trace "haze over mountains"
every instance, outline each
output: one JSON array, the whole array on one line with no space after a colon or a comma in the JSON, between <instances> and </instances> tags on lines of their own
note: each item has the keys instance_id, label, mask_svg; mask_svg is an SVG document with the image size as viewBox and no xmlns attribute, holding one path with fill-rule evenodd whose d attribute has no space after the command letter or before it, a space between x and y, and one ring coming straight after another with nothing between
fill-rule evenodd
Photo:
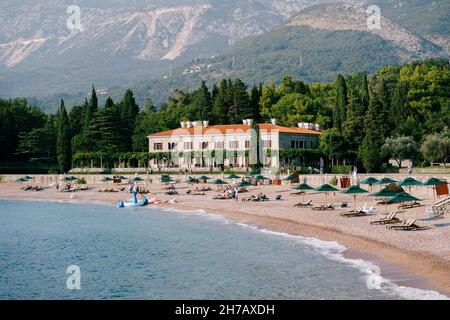
<instances>
[{"instance_id":1,"label":"haze over mountains","mask_svg":"<svg viewBox=\"0 0 450 320\"><path fill-rule=\"evenodd\" d=\"M103 93L115 96L123 93L123 89L131 85L140 101L149 95L158 103L174 88L190 89L198 85L201 78L213 82L225 76L238 76L250 83L258 79L275 80L287 72L308 81L329 81L338 73L361 71L372 72L382 65L399 63L430 56L448 57L450 9L448 1L428 1L424 0L402 1L382 0L369 2L380 6L383 17L381 30L367 30L364 1L346 1L346 5L337 1L307 0L205 0L127 1L123 0L103 1L26 0L21 2L2 0L0 14L0 96L17 96L36 97L35 102L51 108L61 94L77 102L88 92L91 82ZM77 4L81 9L81 30L69 30L66 25L68 5Z\"/></svg>"}]
</instances>

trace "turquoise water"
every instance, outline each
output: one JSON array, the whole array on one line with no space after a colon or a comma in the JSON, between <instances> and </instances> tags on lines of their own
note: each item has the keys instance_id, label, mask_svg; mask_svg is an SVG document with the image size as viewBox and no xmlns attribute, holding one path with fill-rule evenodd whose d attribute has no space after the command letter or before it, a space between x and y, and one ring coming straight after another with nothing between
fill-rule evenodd
<instances>
[{"instance_id":1,"label":"turquoise water","mask_svg":"<svg viewBox=\"0 0 450 320\"><path fill-rule=\"evenodd\" d=\"M298 237L291 237L265 232L201 213L168 212L153 208L119 209L112 206L61 203L56 202L0 201L0 299L395 299L401 297L401 292L391 283L381 290L367 288L367 274L357 265L339 260L340 245ZM66 286L67 275L66 270L70 265L77 265L80 269L81 290L69 290Z\"/></svg>"}]
</instances>

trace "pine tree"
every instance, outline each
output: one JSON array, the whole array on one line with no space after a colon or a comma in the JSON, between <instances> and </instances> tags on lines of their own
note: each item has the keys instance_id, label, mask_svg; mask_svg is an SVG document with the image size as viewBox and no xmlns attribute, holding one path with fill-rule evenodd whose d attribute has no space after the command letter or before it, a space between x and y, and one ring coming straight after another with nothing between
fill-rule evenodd
<instances>
[{"instance_id":1,"label":"pine tree","mask_svg":"<svg viewBox=\"0 0 450 320\"><path fill-rule=\"evenodd\" d=\"M126 146L126 150L131 150L132 146L132 137L134 129L136 118L139 112L139 107L136 103L132 89L127 89L121 102L114 107L114 109L119 116L120 120L122 124L124 135L124 139Z\"/></svg>"},{"instance_id":2,"label":"pine tree","mask_svg":"<svg viewBox=\"0 0 450 320\"><path fill-rule=\"evenodd\" d=\"M98 100L96 92L94 85L92 85L91 97L90 102L91 109L94 114L98 109Z\"/></svg>"},{"instance_id":3,"label":"pine tree","mask_svg":"<svg viewBox=\"0 0 450 320\"><path fill-rule=\"evenodd\" d=\"M194 91L191 95L191 102L188 106L189 114L188 118L199 120L204 120L208 119L211 113L212 106L211 97L205 81L202 81L200 88Z\"/></svg>"},{"instance_id":4,"label":"pine tree","mask_svg":"<svg viewBox=\"0 0 450 320\"><path fill-rule=\"evenodd\" d=\"M228 124L229 122L228 114L229 110L229 100L228 83L224 78L219 85L218 92L214 100L212 112L212 121L215 124Z\"/></svg>"},{"instance_id":5,"label":"pine tree","mask_svg":"<svg viewBox=\"0 0 450 320\"><path fill-rule=\"evenodd\" d=\"M233 103L230 107L229 111L230 115L230 121L233 123L239 123L243 119L247 119L252 118L253 114L252 109L251 109L247 92L247 87L240 79L236 79L233 84Z\"/></svg>"},{"instance_id":6,"label":"pine tree","mask_svg":"<svg viewBox=\"0 0 450 320\"><path fill-rule=\"evenodd\" d=\"M124 136L124 130L118 114L116 113L113 100L109 97L107 98L104 108L97 111L94 116L92 123L87 134L89 140L95 142L96 147L95 148L96 151L111 152L127 151L127 145L128 141L125 141Z\"/></svg>"},{"instance_id":7,"label":"pine tree","mask_svg":"<svg viewBox=\"0 0 450 320\"><path fill-rule=\"evenodd\" d=\"M342 126L345 120L346 116L348 103L347 96L347 88L345 80L343 76L339 74L336 81L336 102L335 107L333 111L333 121L334 127L338 129L339 132L342 132Z\"/></svg>"},{"instance_id":8,"label":"pine tree","mask_svg":"<svg viewBox=\"0 0 450 320\"><path fill-rule=\"evenodd\" d=\"M259 103L261 98L259 89L258 89L255 84L250 91L249 96L250 106L252 110L252 117L250 118L254 119L254 122L259 123L260 121L260 107Z\"/></svg>"},{"instance_id":9,"label":"pine tree","mask_svg":"<svg viewBox=\"0 0 450 320\"><path fill-rule=\"evenodd\" d=\"M367 76L364 72L361 85L361 102L363 107L362 111L363 113L367 112L369 104L370 99L369 94L369 90L368 85Z\"/></svg>"},{"instance_id":10,"label":"pine tree","mask_svg":"<svg viewBox=\"0 0 450 320\"><path fill-rule=\"evenodd\" d=\"M58 116L58 127L57 146L56 150L59 169L61 172L66 173L71 169L72 159L71 140L69 122L67 113L64 104L64 100L61 100L61 103Z\"/></svg>"}]
</instances>

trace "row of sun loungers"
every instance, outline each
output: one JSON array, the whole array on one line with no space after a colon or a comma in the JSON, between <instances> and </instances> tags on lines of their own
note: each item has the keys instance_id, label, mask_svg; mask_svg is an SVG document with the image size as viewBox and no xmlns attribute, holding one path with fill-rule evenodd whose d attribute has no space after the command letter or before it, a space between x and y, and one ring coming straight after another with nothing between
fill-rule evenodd
<instances>
[{"instance_id":1,"label":"row of sun loungers","mask_svg":"<svg viewBox=\"0 0 450 320\"><path fill-rule=\"evenodd\" d=\"M25 191L42 191L43 189L43 187L41 186L27 186L20 188Z\"/></svg>"}]
</instances>

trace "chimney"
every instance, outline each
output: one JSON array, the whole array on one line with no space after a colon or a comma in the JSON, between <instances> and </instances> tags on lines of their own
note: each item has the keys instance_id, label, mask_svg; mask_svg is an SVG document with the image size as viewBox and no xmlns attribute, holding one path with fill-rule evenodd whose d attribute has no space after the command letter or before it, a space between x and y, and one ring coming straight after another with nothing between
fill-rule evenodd
<instances>
[{"instance_id":1,"label":"chimney","mask_svg":"<svg viewBox=\"0 0 450 320\"><path fill-rule=\"evenodd\" d=\"M186 123L184 122L180 122L180 126L181 128L185 128L186 127Z\"/></svg>"},{"instance_id":2,"label":"chimney","mask_svg":"<svg viewBox=\"0 0 450 320\"><path fill-rule=\"evenodd\" d=\"M191 128L192 127L192 123L190 121L186 121L188 122L185 122L186 128Z\"/></svg>"},{"instance_id":3,"label":"chimney","mask_svg":"<svg viewBox=\"0 0 450 320\"><path fill-rule=\"evenodd\" d=\"M320 131L321 129L319 124L315 124L315 129L316 131Z\"/></svg>"},{"instance_id":4,"label":"chimney","mask_svg":"<svg viewBox=\"0 0 450 320\"><path fill-rule=\"evenodd\" d=\"M273 118L272 120L271 118L271 124L275 126L277 125L277 119Z\"/></svg>"},{"instance_id":5,"label":"chimney","mask_svg":"<svg viewBox=\"0 0 450 320\"><path fill-rule=\"evenodd\" d=\"M247 119L246 121L248 126L252 126L253 122L253 119Z\"/></svg>"},{"instance_id":6,"label":"chimney","mask_svg":"<svg viewBox=\"0 0 450 320\"><path fill-rule=\"evenodd\" d=\"M205 128L209 126L209 121L205 120L203 122L203 127L205 127Z\"/></svg>"},{"instance_id":7,"label":"chimney","mask_svg":"<svg viewBox=\"0 0 450 320\"><path fill-rule=\"evenodd\" d=\"M314 128L314 124L312 123L308 123L308 129L309 129L313 130Z\"/></svg>"},{"instance_id":8,"label":"chimney","mask_svg":"<svg viewBox=\"0 0 450 320\"><path fill-rule=\"evenodd\" d=\"M244 125L247 125L247 119L243 119L242 122Z\"/></svg>"}]
</instances>

